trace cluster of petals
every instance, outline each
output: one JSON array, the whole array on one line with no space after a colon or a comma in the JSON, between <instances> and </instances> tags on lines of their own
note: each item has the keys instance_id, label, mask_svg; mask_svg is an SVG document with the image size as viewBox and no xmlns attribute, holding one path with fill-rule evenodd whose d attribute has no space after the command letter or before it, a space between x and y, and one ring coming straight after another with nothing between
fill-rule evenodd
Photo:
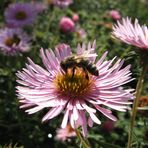
<instances>
[{"instance_id":1,"label":"cluster of petals","mask_svg":"<svg viewBox=\"0 0 148 148\"><path fill-rule=\"evenodd\" d=\"M61 51L62 50L65 48L70 48L70 46L69 45L64 43L61 43L55 46L56 51L57 49L60 53Z\"/></svg>"},{"instance_id":2,"label":"cluster of petals","mask_svg":"<svg viewBox=\"0 0 148 148\"><path fill-rule=\"evenodd\" d=\"M0 30L0 48L1 52L7 55L16 55L16 54L29 51L30 47L30 37L20 29L15 29L5 28Z\"/></svg>"},{"instance_id":3,"label":"cluster of petals","mask_svg":"<svg viewBox=\"0 0 148 148\"><path fill-rule=\"evenodd\" d=\"M26 112L29 114L32 114L44 109L50 109L43 118L42 121L46 121L51 119L57 116L61 113L64 113L63 121L60 127L65 128L69 123L73 129L77 128L76 124L77 125L81 126L83 135L86 136L87 134L87 126L92 127L94 122L101 125L101 121L97 118L97 112L101 113L111 120L116 121L116 117L112 113L110 109L114 109L118 111L125 111L129 108L129 104L131 104L133 99L133 89L125 89L121 86L133 80L131 77L130 65L123 68L121 68L124 62L124 60L114 58L110 60L106 60L107 52L105 52L97 62L96 57L97 55L95 51L96 44L95 41L91 44L90 42L86 47L86 44L78 45L76 53L77 55L81 56L86 52L88 56L88 60L95 64L99 72L99 76L90 75L89 79L94 83L91 88L87 94L82 96L81 95L74 98L69 94L68 96L57 93L57 88L55 84L55 80L58 75L65 75L62 69L61 70L60 62L66 58L72 55L72 50L68 45L60 51L58 47L54 50L40 50L41 58L45 67L43 68L37 64L36 64L30 59L28 59L28 63L22 71L18 71L17 74L18 79L17 81L19 85L16 88L17 95L21 104L20 108L26 108Z\"/></svg>"},{"instance_id":4,"label":"cluster of petals","mask_svg":"<svg viewBox=\"0 0 148 148\"><path fill-rule=\"evenodd\" d=\"M67 17L65 17L65 16L61 18L59 25L61 31L65 33L70 32L74 32L75 28L75 24L73 20L71 18Z\"/></svg>"},{"instance_id":5,"label":"cluster of petals","mask_svg":"<svg viewBox=\"0 0 148 148\"><path fill-rule=\"evenodd\" d=\"M40 11L39 6L36 5L32 3L13 3L15 4L10 4L6 9L4 14L6 22L8 27L14 28L18 27L22 27L24 26L33 24L34 20L35 22L36 17L39 12Z\"/></svg>"},{"instance_id":6,"label":"cluster of petals","mask_svg":"<svg viewBox=\"0 0 148 148\"><path fill-rule=\"evenodd\" d=\"M111 16L113 20L117 20L121 19L121 15L120 15L119 11L115 10L111 10L110 12L109 10L109 15Z\"/></svg>"},{"instance_id":7,"label":"cluster of petals","mask_svg":"<svg viewBox=\"0 0 148 148\"><path fill-rule=\"evenodd\" d=\"M143 49L148 50L148 29L146 25L140 26L137 19L135 19L134 23L132 23L130 18L126 17L128 18L124 18L120 21L118 21L116 25L114 25L112 34L113 36L114 37L126 43Z\"/></svg>"}]
</instances>

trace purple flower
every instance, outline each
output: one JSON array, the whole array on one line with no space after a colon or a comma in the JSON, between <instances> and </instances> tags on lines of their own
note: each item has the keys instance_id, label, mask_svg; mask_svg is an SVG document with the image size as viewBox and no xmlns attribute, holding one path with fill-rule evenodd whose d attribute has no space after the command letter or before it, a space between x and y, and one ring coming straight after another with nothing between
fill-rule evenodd
<instances>
[{"instance_id":1,"label":"purple flower","mask_svg":"<svg viewBox=\"0 0 148 148\"><path fill-rule=\"evenodd\" d=\"M61 8L63 8L67 7L74 2L72 1L74 0L53 0L53 4Z\"/></svg>"},{"instance_id":2,"label":"purple flower","mask_svg":"<svg viewBox=\"0 0 148 148\"><path fill-rule=\"evenodd\" d=\"M29 43L30 39L22 30L18 29L14 29L4 28L6 29L1 29L0 32L0 50L5 54L10 55L14 55L21 52L25 52L29 51Z\"/></svg>"},{"instance_id":3,"label":"purple flower","mask_svg":"<svg viewBox=\"0 0 148 148\"><path fill-rule=\"evenodd\" d=\"M62 17L59 24L60 30L64 32L65 33L70 32L74 32L75 28L75 24L71 18L67 17Z\"/></svg>"},{"instance_id":4,"label":"purple flower","mask_svg":"<svg viewBox=\"0 0 148 148\"><path fill-rule=\"evenodd\" d=\"M22 104L20 108L27 108L26 111L28 114L32 114L46 108L50 109L44 117L43 117L42 121L46 121L51 119L57 116L63 112L64 114L63 120L61 126L62 128L66 128L69 123L74 130L79 124L82 128L83 134L85 137L87 133L87 125L92 127L94 122L101 125L101 121L97 118L97 111L103 114L111 120L116 121L116 118L108 108L114 109L118 111L125 111L129 108L128 106L133 99L132 89L125 89L121 86L133 80L131 77L130 65L123 68L121 68L124 62L123 60L119 59L115 62L116 57L111 60L105 60L107 53L106 51L97 62L96 60L97 53L96 55L95 51L96 43L94 42L91 46L90 42L87 47L84 43L82 46L78 45L76 53L77 56L80 57L85 55L89 63L94 63L96 66L96 68L99 72L99 76L95 76L80 67L75 67L75 71L73 74L73 68L68 68L67 73L61 68L60 63L64 60L73 56L72 53L71 47L63 48L63 50L56 48L54 52L51 50L45 50L41 49L41 57L46 70L36 64L30 59L28 59L28 63L22 71L18 71L17 75L18 79L17 82L21 85L16 87L19 100ZM88 78L86 78L86 74L88 74Z\"/></svg>"},{"instance_id":5,"label":"purple flower","mask_svg":"<svg viewBox=\"0 0 148 148\"><path fill-rule=\"evenodd\" d=\"M15 3L17 4L13 4L9 5L9 6L5 11L4 15L5 15L6 22L8 26L9 27L13 28L18 27L22 27L24 26L33 24L34 20L35 21L38 11L37 11L35 6L33 5L35 4L27 3Z\"/></svg>"},{"instance_id":6,"label":"purple flower","mask_svg":"<svg viewBox=\"0 0 148 148\"><path fill-rule=\"evenodd\" d=\"M127 17L128 18L123 18L120 22L118 21L116 25L114 25L112 34L113 36L114 37L128 44L133 45L140 48L147 50L148 50L148 29L146 25L140 26L137 19L136 18L134 24L132 24L131 19Z\"/></svg>"}]
</instances>

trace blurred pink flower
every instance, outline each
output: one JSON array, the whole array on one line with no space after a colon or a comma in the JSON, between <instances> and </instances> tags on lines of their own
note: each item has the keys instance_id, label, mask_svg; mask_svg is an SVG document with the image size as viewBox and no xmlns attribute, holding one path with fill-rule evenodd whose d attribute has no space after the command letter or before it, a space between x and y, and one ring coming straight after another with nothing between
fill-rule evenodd
<instances>
[{"instance_id":1,"label":"blurred pink flower","mask_svg":"<svg viewBox=\"0 0 148 148\"><path fill-rule=\"evenodd\" d=\"M69 32L74 32L75 28L75 24L71 18L67 17L62 17L59 24L60 28L60 30L64 32L64 33Z\"/></svg>"},{"instance_id":2,"label":"blurred pink flower","mask_svg":"<svg viewBox=\"0 0 148 148\"><path fill-rule=\"evenodd\" d=\"M121 15L120 15L119 11L115 10L111 10L109 13L109 14L112 18L113 20L117 20L121 19Z\"/></svg>"},{"instance_id":3,"label":"blurred pink flower","mask_svg":"<svg viewBox=\"0 0 148 148\"><path fill-rule=\"evenodd\" d=\"M106 132L111 132L115 127L115 122L110 120L105 121L102 125L102 129Z\"/></svg>"},{"instance_id":4,"label":"blurred pink flower","mask_svg":"<svg viewBox=\"0 0 148 148\"><path fill-rule=\"evenodd\" d=\"M63 129L61 128L56 131L57 132L56 137L57 140L60 140L64 142L65 141L70 139L68 138L75 137L76 137L76 133L74 129L72 128L70 124L68 124L65 129L64 127Z\"/></svg>"},{"instance_id":5,"label":"blurred pink flower","mask_svg":"<svg viewBox=\"0 0 148 148\"><path fill-rule=\"evenodd\" d=\"M136 18L134 24L132 24L131 19L127 17L128 18L123 18L122 21L118 21L116 25L113 26L113 31L112 33L113 37L114 37L126 43L143 49L148 50L148 29L146 25L140 26L137 19Z\"/></svg>"},{"instance_id":6,"label":"blurred pink flower","mask_svg":"<svg viewBox=\"0 0 148 148\"><path fill-rule=\"evenodd\" d=\"M72 19L75 23L79 21L79 15L75 13L74 13L72 17Z\"/></svg>"},{"instance_id":7,"label":"blurred pink flower","mask_svg":"<svg viewBox=\"0 0 148 148\"><path fill-rule=\"evenodd\" d=\"M88 74L88 80L86 77L86 73L80 68L76 66L75 72L73 77L72 68L69 68L67 74L61 67L61 62L72 55L72 49L69 47L61 49L57 48L53 51L49 50L44 51L43 49L40 50L43 63L46 68L47 69L43 69L40 65L36 64L30 59L28 59L29 64L26 64L26 68L24 68L16 74L18 78L17 82L21 85L16 87L16 91L21 104L21 108L29 108L25 111L29 114L32 114L41 110L45 108L51 108L43 118L42 121L46 121L51 119L57 116L63 112L64 114L63 120L61 126L62 128L66 128L69 123L73 129L77 128L76 125L80 125L82 127L83 135L86 136L87 134L87 124L92 128L94 122L101 125L101 121L97 118L96 113L98 111L113 121L117 120L115 116L113 116L111 111L104 107L108 107L116 110L125 112L129 108L128 105L132 103L133 97L132 93L133 89L125 89L121 87L123 85L133 80L131 77L130 65L123 68L121 68L124 62L123 60L119 59L115 62L116 57L111 60L105 60L108 52L106 52L101 56L97 62L95 62L97 54L95 51L96 43L94 40L93 44L89 43L87 47L84 43L81 47L79 44L76 51L76 55L82 57L85 55L85 57L89 62L89 64L95 64L96 68L99 72L99 76L95 76L89 73Z\"/></svg>"},{"instance_id":8,"label":"blurred pink flower","mask_svg":"<svg viewBox=\"0 0 148 148\"><path fill-rule=\"evenodd\" d=\"M63 8L67 7L74 2L72 1L74 0L52 0L52 3L57 6L61 8Z\"/></svg>"}]
</instances>

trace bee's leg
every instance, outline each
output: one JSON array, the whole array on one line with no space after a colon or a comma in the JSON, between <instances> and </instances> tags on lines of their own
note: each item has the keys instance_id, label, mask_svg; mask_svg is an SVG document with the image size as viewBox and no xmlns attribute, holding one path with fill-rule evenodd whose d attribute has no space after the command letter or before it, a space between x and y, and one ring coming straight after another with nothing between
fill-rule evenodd
<instances>
[{"instance_id":1,"label":"bee's leg","mask_svg":"<svg viewBox=\"0 0 148 148\"><path fill-rule=\"evenodd\" d=\"M72 70L72 79L74 76L76 67L73 67Z\"/></svg>"},{"instance_id":2,"label":"bee's leg","mask_svg":"<svg viewBox=\"0 0 148 148\"><path fill-rule=\"evenodd\" d=\"M84 74L86 74L85 77L88 81L89 79L89 77L87 72Z\"/></svg>"},{"instance_id":3,"label":"bee's leg","mask_svg":"<svg viewBox=\"0 0 148 148\"><path fill-rule=\"evenodd\" d=\"M89 79L89 78L87 70L84 66L83 69L85 73L85 77L88 81Z\"/></svg>"}]
</instances>

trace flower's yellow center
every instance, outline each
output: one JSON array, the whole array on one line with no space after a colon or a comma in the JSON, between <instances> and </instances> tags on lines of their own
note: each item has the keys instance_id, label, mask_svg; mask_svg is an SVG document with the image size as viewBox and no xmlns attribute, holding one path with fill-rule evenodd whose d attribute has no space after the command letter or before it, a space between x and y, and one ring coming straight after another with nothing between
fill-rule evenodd
<instances>
[{"instance_id":1,"label":"flower's yellow center","mask_svg":"<svg viewBox=\"0 0 148 148\"><path fill-rule=\"evenodd\" d=\"M26 19L27 16L25 12L24 11L20 11L16 13L15 16L17 20L22 20Z\"/></svg>"},{"instance_id":2,"label":"flower's yellow center","mask_svg":"<svg viewBox=\"0 0 148 148\"><path fill-rule=\"evenodd\" d=\"M18 45L20 43L20 39L17 35L13 35L15 36L8 38L5 40L5 44L10 47L12 47L13 43L14 44Z\"/></svg>"},{"instance_id":3,"label":"flower's yellow center","mask_svg":"<svg viewBox=\"0 0 148 148\"><path fill-rule=\"evenodd\" d=\"M57 75L56 80L55 78L55 83L57 87L58 92L62 95L65 96L67 96L73 98L81 97L88 94L91 90L91 88L93 84L93 82L91 78L87 79L85 73L81 71L82 72L78 72L78 70L74 75L73 77L71 73L63 74L61 74Z\"/></svg>"}]
</instances>

